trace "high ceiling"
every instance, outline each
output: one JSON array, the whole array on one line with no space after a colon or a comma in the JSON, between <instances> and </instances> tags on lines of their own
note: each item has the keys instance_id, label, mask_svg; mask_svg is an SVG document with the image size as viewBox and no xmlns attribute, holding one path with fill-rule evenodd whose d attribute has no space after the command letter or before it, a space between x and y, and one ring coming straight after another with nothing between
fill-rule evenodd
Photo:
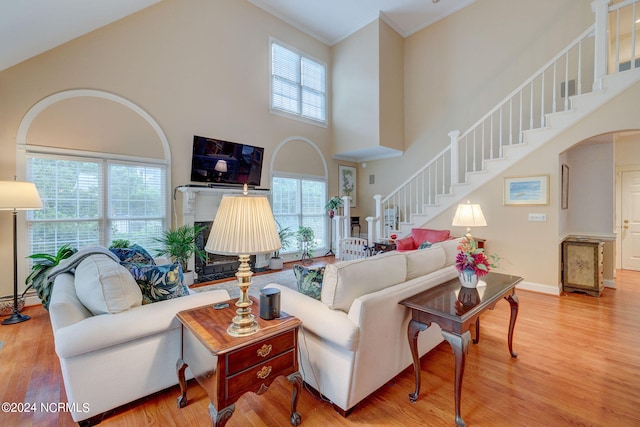
<instances>
[{"instance_id":1,"label":"high ceiling","mask_svg":"<svg viewBox=\"0 0 640 427\"><path fill-rule=\"evenodd\" d=\"M73 39L157 3L162 0L0 0L0 70L3 70ZM405 37L468 5L476 0L413 0L412 0L248 0L250 2L329 45L333 45L379 17Z\"/></svg>"}]
</instances>

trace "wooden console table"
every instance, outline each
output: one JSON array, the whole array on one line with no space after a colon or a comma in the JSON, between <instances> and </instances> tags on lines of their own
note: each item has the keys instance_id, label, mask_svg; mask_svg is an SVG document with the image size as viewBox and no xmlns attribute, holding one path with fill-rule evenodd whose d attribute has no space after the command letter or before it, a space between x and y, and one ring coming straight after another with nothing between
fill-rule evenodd
<instances>
[{"instance_id":1,"label":"wooden console table","mask_svg":"<svg viewBox=\"0 0 640 427\"><path fill-rule=\"evenodd\" d=\"M302 418L296 410L298 396L302 383L302 378L298 370L298 329L301 323L298 319L285 313L281 313L281 317L274 320L264 320L256 316L260 328L257 333L244 337L233 337L227 334L227 328L236 313L235 300L229 300L225 308L216 309L220 304L206 306L179 312L177 316L182 324L182 356L177 363L177 371L181 394L178 399L179 408L187 406L187 384L185 378L185 369L189 367L196 380L206 391L210 400L209 413L214 427L224 426L234 412L236 401L245 393L251 391L259 395L265 392L276 377L283 375L294 385L291 404L290 423L295 426L300 424ZM252 311L259 314L258 300L251 297L253 302Z\"/></svg>"},{"instance_id":2,"label":"wooden console table","mask_svg":"<svg viewBox=\"0 0 640 427\"><path fill-rule=\"evenodd\" d=\"M408 339L412 354L416 385L415 391L408 396L413 403L418 399L420 387L420 363L418 351L418 335L434 322L441 326L443 338L448 341L453 350L455 358L455 420L458 427L466 426L460 414L461 388L470 337L469 327L476 325L474 344L479 343L479 315L488 309L492 309L500 299L505 298L511 306L511 313L508 336L508 349L513 358L518 357L512 347L513 332L518 311L518 299L515 293L515 285L524 279L520 277L496 273L490 273L482 279L487 285L479 285L477 289L462 288L457 277L442 284L399 302L412 310L412 319L408 326Z\"/></svg>"}]
</instances>

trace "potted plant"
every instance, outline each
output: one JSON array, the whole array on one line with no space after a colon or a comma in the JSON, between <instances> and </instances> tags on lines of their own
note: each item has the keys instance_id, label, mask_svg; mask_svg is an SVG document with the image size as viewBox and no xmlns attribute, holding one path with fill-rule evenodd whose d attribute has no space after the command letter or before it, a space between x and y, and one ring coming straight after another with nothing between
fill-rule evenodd
<instances>
[{"instance_id":1,"label":"potted plant","mask_svg":"<svg viewBox=\"0 0 640 427\"><path fill-rule=\"evenodd\" d=\"M162 237L154 240L162 244L162 248L156 250L156 256L167 256L181 265L184 276L184 283L187 287L194 283L194 272L188 269L188 262L192 256L196 256L203 262L206 258L206 252L196 246L196 240L199 235L206 227L199 225L184 225L176 229L164 231Z\"/></svg>"},{"instance_id":2,"label":"potted plant","mask_svg":"<svg viewBox=\"0 0 640 427\"><path fill-rule=\"evenodd\" d=\"M325 206L325 208L328 212L330 218L333 218L335 214L339 207L343 205L343 199L339 197L335 196L333 196L333 197L329 199Z\"/></svg>"},{"instance_id":3,"label":"potted plant","mask_svg":"<svg viewBox=\"0 0 640 427\"><path fill-rule=\"evenodd\" d=\"M48 310L52 284L47 282L46 278L52 268L58 265L63 260L77 252L77 249L71 248L69 244L65 244L59 248L55 254L51 254L41 253L28 256L33 262L32 268L30 273L25 280L26 288L21 297L24 298L24 296L29 289L34 288L38 297L42 302L43 307Z\"/></svg>"},{"instance_id":4,"label":"potted plant","mask_svg":"<svg viewBox=\"0 0 640 427\"><path fill-rule=\"evenodd\" d=\"M269 261L269 266L271 270L281 270L283 267L283 260L280 254L280 250L286 250L290 247L291 241L295 234L289 227L281 228L280 224L276 221L277 226L279 231L278 232L281 243L281 249L274 251Z\"/></svg>"},{"instance_id":5,"label":"potted plant","mask_svg":"<svg viewBox=\"0 0 640 427\"><path fill-rule=\"evenodd\" d=\"M131 247L131 244L129 240L125 239L114 239L109 247L110 248L127 248Z\"/></svg>"},{"instance_id":6,"label":"potted plant","mask_svg":"<svg viewBox=\"0 0 640 427\"><path fill-rule=\"evenodd\" d=\"M311 227L299 226L298 230L296 234L298 248L301 253L301 262L305 263L305 259L311 261L313 258L313 250L317 245L313 229Z\"/></svg>"},{"instance_id":7,"label":"potted plant","mask_svg":"<svg viewBox=\"0 0 640 427\"><path fill-rule=\"evenodd\" d=\"M487 255L483 248L478 248L476 240L469 236L464 236L457 248L458 252L456 259L456 268L459 273L459 278L463 287L474 288L477 286L479 278L488 274L491 268L498 268L499 256L495 254Z\"/></svg>"}]
</instances>

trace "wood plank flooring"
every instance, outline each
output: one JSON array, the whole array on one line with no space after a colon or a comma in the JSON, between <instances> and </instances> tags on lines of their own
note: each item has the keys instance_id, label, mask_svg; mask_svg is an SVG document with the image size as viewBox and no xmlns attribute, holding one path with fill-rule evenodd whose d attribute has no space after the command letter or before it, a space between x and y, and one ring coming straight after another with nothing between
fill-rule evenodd
<instances>
[{"instance_id":1,"label":"wood plank flooring","mask_svg":"<svg viewBox=\"0 0 640 427\"><path fill-rule=\"evenodd\" d=\"M462 392L462 415L469 426L640 426L640 301L640 272L617 271L616 289L605 289L600 299L576 293L557 297L519 290L520 310L514 336L514 350L520 354L517 359L510 359L506 342L510 306L504 301L482 316L480 344L470 346ZM349 417L343 418L329 405L303 390L297 407L302 416L302 426L454 426L453 382L454 362L450 347L444 343L422 358L422 391L416 404L409 403L408 393L414 389L413 368L407 369L356 407ZM32 319L19 325L0 326L0 402L52 403L67 402L47 312L40 306L24 310ZM207 395L195 382L190 382L188 407L178 409L175 401L179 393L176 386L115 410L102 422L100 426L210 426ZM291 385L280 377L263 396L246 394L237 402L235 413L226 426L288 426ZM56 411L38 413L0 413L0 426L74 426L69 413Z\"/></svg>"}]
</instances>

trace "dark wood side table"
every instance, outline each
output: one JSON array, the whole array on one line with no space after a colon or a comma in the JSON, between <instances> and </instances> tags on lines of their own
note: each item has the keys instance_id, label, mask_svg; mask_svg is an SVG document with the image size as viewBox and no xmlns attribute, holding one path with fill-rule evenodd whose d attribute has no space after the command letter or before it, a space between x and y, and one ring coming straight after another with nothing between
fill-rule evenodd
<instances>
[{"instance_id":1,"label":"dark wood side table","mask_svg":"<svg viewBox=\"0 0 640 427\"><path fill-rule=\"evenodd\" d=\"M375 253L392 251L396 249L396 246L395 241L391 240L384 240L386 241L382 241L374 242L374 249Z\"/></svg>"},{"instance_id":2,"label":"dark wood side table","mask_svg":"<svg viewBox=\"0 0 640 427\"><path fill-rule=\"evenodd\" d=\"M398 303L411 309L412 319L408 326L408 339L412 354L416 384L415 391L409 395L411 401L415 402L419 396L420 384L420 363L417 345L419 333L427 329L433 321L441 327L443 337L452 347L455 358L455 420L458 427L466 426L460 414L461 388L470 337L469 329L474 324L476 329L474 344L479 342L479 315L488 309L492 309L500 299L505 298L511 306L511 313L508 336L508 349L513 358L518 357L512 347L513 333L518 311L518 299L515 293L515 285L524 279L520 277L496 273L490 273L482 279L486 284L480 285L475 289L462 288L457 277Z\"/></svg>"},{"instance_id":3,"label":"dark wood side table","mask_svg":"<svg viewBox=\"0 0 640 427\"><path fill-rule=\"evenodd\" d=\"M265 392L276 377L284 375L293 385L290 420L292 425L297 426L301 421L301 416L296 410L298 396L302 383L302 378L298 370L298 329L301 323L298 319L283 312L280 318L273 320L264 320L256 316L260 328L258 332L246 337L231 337L226 330L236 313L235 300L229 300L227 308L217 309L210 305L179 312L177 316L182 324L182 357L177 363L177 371L181 394L178 399L178 406L181 408L187 405L187 384L185 380L185 369L189 367L196 380L206 391L210 400L209 413L214 427L224 426L234 412L236 401L245 393L251 391L259 395ZM254 312L259 312L258 300L251 296Z\"/></svg>"}]
</instances>

